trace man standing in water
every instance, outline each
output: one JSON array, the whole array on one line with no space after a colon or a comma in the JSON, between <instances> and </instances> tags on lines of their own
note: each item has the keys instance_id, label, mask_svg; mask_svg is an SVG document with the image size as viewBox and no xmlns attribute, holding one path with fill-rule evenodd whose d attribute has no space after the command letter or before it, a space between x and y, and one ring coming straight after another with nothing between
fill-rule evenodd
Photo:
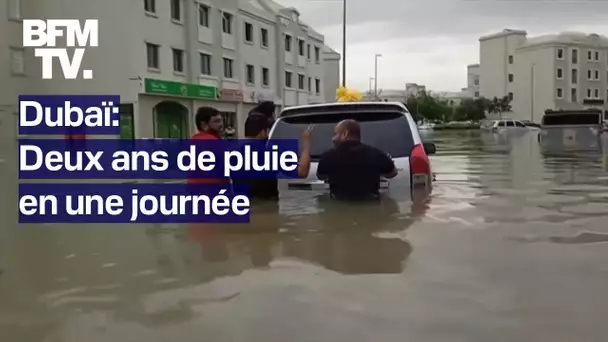
<instances>
[{"instance_id":1,"label":"man standing in water","mask_svg":"<svg viewBox=\"0 0 608 342\"><path fill-rule=\"evenodd\" d=\"M272 178L268 179L241 179L235 180L235 184L245 184L249 186L249 196L251 199L270 200L278 200L279 195L278 188L278 182L277 178ZM272 124L268 117L261 113L251 112L245 122L245 133L246 139L268 139L270 129ZM302 133L300 142L302 147L298 163L298 177L303 178L308 177L311 162L310 151L310 144L312 125Z\"/></svg>"},{"instance_id":2,"label":"man standing in water","mask_svg":"<svg viewBox=\"0 0 608 342\"><path fill-rule=\"evenodd\" d=\"M318 164L317 175L319 179L328 181L330 185L330 194L333 198L347 200L362 200L379 198L380 177L393 178L399 173L392 160L387 154L376 148L362 143L360 126L355 120L344 120L337 124L334 130L333 140L335 147L322 155Z\"/></svg>"},{"instance_id":3,"label":"man standing in water","mask_svg":"<svg viewBox=\"0 0 608 342\"><path fill-rule=\"evenodd\" d=\"M196 140L222 140L220 132L222 127L222 119L221 114L217 109L210 107L200 107L195 116L195 122L198 132L193 135L191 139ZM210 178L206 179L194 178L190 178L188 181L189 184L219 184L230 183L230 179L226 178Z\"/></svg>"}]
</instances>

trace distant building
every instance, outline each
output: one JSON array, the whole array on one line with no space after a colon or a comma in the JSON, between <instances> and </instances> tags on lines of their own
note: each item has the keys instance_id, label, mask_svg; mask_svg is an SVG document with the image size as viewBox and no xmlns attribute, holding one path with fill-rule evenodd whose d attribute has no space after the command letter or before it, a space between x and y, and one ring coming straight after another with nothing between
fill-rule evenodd
<instances>
[{"instance_id":1,"label":"distant building","mask_svg":"<svg viewBox=\"0 0 608 342\"><path fill-rule=\"evenodd\" d=\"M425 85L421 85L414 83L406 83L406 87L405 91L406 93L406 97L413 96L415 96L420 93L427 90Z\"/></svg>"},{"instance_id":2,"label":"distant building","mask_svg":"<svg viewBox=\"0 0 608 342\"><path fill-rule=\"evenodd\" d=\"M467 87L462 89L462 96L472 98L476 98L480 97L480 64L472 64L467 66Z\"/></svg>"},{"instance_id":3,"label":"distant building","mask_svg":"<svg viewBox=\"0 0 608 342\"><path fill-rule=\"evenodd\" d=\"M341 55L337 52L326 45L323 50L323 61L324 73L323 77L324 85L323 89L324 93L323 99L327 102L333 102L336 98L336 92L340 85L340 65Z\"/></svg>"},{"instance_id":4,"label":"distant building","mask_svg":"<svg viewBox=\"0 0 608 342\"><path fill-rule=\"evenodd\" d=\"M488 98L508 96L512 98L513 118L540 122L545 109L569 109L600 108L608 111L608 37L595 34L568 32L531 38L527 38L527 32L518 30L503 30L502 32L480 38L480 95Z\"/></svg>"}]
</instances>

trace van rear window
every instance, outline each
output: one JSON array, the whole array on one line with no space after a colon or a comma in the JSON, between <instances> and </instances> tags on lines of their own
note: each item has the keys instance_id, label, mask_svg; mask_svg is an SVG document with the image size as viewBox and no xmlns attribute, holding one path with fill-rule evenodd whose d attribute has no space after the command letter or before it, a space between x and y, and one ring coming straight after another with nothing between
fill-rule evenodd
<instances>
[{"instance_id":1,"label":"van rear window","mask_svg":"<svg viewBox=\"0 0 608 342\"><path fill-rule=\"evenodd\" d=\"M271 139L298 139L301 132L311 124L315 125L312 133L311 154L313 159L318 159L320 155L334 146L332 141L334 128L337 123L346 119L355 119L361 126L362 142L380 149L394 157L404 157L409 155L414 145L414 139L407 119L402 113L394 112L384 112L360 113L331 113L293 116L279 119L274 127Z\"/></svg>"},{"instance_id":2,"label":"van rear window","mask_svg":"<svg viewBox=\"0 0 608 342\"><path fill-rule=\"evenodd\" d=\"M565 126L588 125L597 125L601 124L601 114L594 114L574 113L572 114L553 114L547 115L543 117L543 126Z\"/></svg>"}]
</instances>

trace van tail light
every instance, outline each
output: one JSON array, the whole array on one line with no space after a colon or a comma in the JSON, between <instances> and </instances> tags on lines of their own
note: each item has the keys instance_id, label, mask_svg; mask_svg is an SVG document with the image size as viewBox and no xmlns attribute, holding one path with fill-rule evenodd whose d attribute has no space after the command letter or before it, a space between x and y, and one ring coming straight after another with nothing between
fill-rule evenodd
<instances>
[{"instance_id":1,"label":"van tail light","mask_svg":"<svg viewBox=\"0 0 608 342\"><path fill-rule=\"evenodd\" d=\"M413 148L410 154L410 162L411 182L412 188L430 187L430 175L431 177L430 163L427 155L422 144L416 144Z\"/></svg>"}]
</instances>

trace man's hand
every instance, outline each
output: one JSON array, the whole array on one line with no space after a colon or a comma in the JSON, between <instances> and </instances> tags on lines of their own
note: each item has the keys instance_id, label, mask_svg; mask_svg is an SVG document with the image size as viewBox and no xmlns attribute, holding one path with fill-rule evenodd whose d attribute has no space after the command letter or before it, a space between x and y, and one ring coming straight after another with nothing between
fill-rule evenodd
<instances>
[{"instance_id":1,"label":"man's hand","mask_svg":"<svg viewBox=\"0 0 608 342\"><path fill-rule=\"evenodd\" d=\"M302 143L309 146L310 145L311 137L314 126L315 125L309 125L306 130L302 131L301 135L300 136Z\"/></svg>"}]
</instances>

